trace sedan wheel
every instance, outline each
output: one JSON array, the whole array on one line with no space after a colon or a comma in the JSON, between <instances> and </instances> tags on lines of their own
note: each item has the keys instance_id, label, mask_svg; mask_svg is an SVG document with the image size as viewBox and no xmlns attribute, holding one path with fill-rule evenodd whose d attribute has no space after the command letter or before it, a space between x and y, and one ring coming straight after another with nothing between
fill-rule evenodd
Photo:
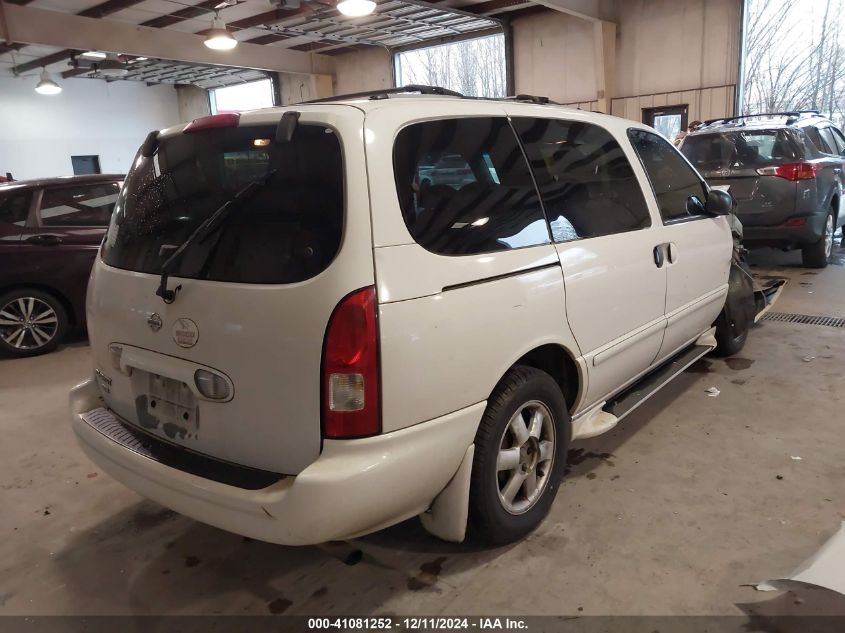
<instances>
[{"instance_id":1,"label":"sedan wheel","mask_svg":"<svg viewBox=\"0 0 845 633\"><path fill-rule=\"evenodd\" d=\"M67 326L67 317L62 307L54 298L39 291L32 290L11 293L0 298L0 347L15 356L27 356L46 352L56 347L63 336Z\"/></svg>"}]
</instances>

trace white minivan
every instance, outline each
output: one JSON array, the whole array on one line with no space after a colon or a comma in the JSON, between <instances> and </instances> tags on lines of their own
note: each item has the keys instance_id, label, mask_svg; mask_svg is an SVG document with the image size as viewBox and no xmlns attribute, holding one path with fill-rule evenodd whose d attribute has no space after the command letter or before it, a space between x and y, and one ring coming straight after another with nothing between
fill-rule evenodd
<instances>
[{"instance_id":1,"label":"white minivan","mask_svg":"<svg viewBox=\"0 0 845 633\"><path fill-rule=\"evenodd\" d=\"M413 96L398 89L242 113L214 115L148 135L127 177L89 284L87 318L94 363L93 376L70 393L73 428L84 450L103 470L144 496L205 523L261 540L296 546L362 535L418 515L429 532L448 540L514 541L538 525L553 503L571 441L603 433L699 357L721 344L728 354L741 348L748 327L725 315L732 256L729 194L711 190L678 151L654 130L627 120L548 104L537 98L494 100L460 98L440 89L415 87Z\"/></svg>"}]
</instances>

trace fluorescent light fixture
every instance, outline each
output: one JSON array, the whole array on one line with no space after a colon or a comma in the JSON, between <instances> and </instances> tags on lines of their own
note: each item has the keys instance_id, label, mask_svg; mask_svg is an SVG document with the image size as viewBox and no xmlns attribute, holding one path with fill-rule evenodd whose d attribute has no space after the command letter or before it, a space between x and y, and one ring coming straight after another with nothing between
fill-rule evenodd
<instances>
[{"instance_id":1,"label":"fluorescent light fixture","mask_svg":"<svg viewBox=\"0 0 845 633\"><path fill-rule=\"evenodd\" d=\"M208 31L204 43L206 47L216 50L230 50L236 47L238 43L226 27L226 24L218 17L214 17L212 24L212 29Z\"/></svg>"},{"instance_id":2,"label":"fluorescent light fixture","mask_svg":"<svg viewBox=\"0 0 845 633\"><path fill-rule=\"evenodd\" d=\"M95 59L104 59L108 56L105 52L95 51L89 51L81 54L82 58L83 57Z\"/></svg>"},{"instance_id":3,"label":"fluorescent light fixture","mask_svg":"<svg viewBox=\"0 0 845 633\"><path fill-rule=\"evenodd\" d=\"M40 80L34 90L40 94L51 95L59 94L62 90L62 89L52 78L49 72L44 69L40 76Z\"/></svg>"},{"instance_id":4,"label":"fluorescent light fixture","mask_svg":"<svg viewBox=\"0 0 845 633\"><path fill-rule=\"evenodd\" d=\"M351 17L361 17L373 13L376 7L376 3L372 0L340 0L337 4L337 9L344 15Z\"/></svg>"}]
</instances>

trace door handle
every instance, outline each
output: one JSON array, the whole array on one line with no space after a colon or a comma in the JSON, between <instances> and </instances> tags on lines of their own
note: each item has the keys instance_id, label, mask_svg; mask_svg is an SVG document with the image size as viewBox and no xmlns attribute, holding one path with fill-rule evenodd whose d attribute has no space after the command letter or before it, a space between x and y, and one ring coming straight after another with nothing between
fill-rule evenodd
<instances>
[{"instance_id":1,"label":"door handle","mask_svg":"<svg viewBox=\"0 0 845 633\"><path fill-rule=\"evenodd\" d=\"M677 259L677 248L676 244L672 243L667 243L665 245L669 263L674 264Z\"/></svg>"},{"instance_id":2,"label":"door handle","mask_svg":"<svg viewBox=\"0 0 845 633\"><path fill-rule=\"evenodd\" d=\"M654 262L657 268L662 268L664 264L664 258L663 245L661 244L654 247L653 252Z\"/></svg>"},{"instance_id":3,"label":"door handle","mask_svg":"<svg viewBox=\"0 0 845 633\"><path fill-rule=\"evenodd\" d=\"M26 239L26 242L41 245L46 245L53 246L62 243L62 239L60 236L49 234L40 234L38 235L34 235Z\"/></svg>"}]
</instances>

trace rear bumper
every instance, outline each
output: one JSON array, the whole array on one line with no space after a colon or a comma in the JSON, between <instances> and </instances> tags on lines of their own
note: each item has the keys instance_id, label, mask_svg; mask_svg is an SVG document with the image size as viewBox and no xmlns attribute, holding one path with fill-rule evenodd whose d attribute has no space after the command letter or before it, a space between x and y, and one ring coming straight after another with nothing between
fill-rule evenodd
<instances>
[{"instance_id":1,"label":"rear bumper","mask_svg":"<svg viewBox=\"0 0 845 633\"><path fill-rule=\"evenodd\" d=\"M785 224L770 226L748 226L743 223L743 244L749 247L761 246L792 247L817 243L823 236L826 214L815 214L807 216L794 216L786 222L805 219L803 226L789 226ZM742 222L742 215L737 216Z\"/></svg>"},{"instance_id":2,"label":"rear bumper","mask_svg":"<svg viewBox=\"0 0 845 633\"><path fill-rule=\"evenodd\" d=\"M480 403L431 421L380 436L358 440L325 440L321 456L298 475L285 478L261 490L249 490L213 481L163 464L132 451L101 433L79 415L104 405L92 379L71 390L70 405L72 426L83 450L104 471L138 493L180 513L222 529L265 541L288 545L306 545L356 536L374 531L424 512L456 472L467 448L473 440L486 403Z\"/></svg>"}]
</instances>

